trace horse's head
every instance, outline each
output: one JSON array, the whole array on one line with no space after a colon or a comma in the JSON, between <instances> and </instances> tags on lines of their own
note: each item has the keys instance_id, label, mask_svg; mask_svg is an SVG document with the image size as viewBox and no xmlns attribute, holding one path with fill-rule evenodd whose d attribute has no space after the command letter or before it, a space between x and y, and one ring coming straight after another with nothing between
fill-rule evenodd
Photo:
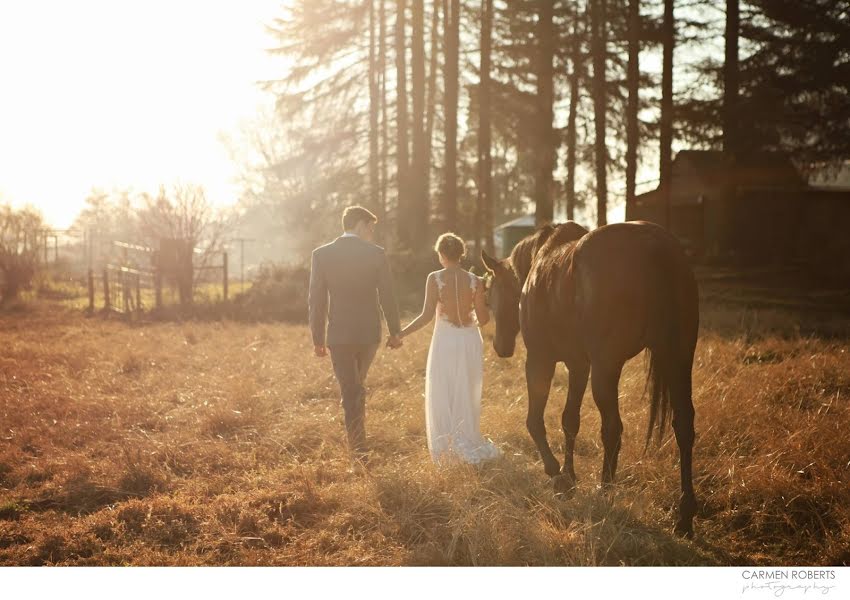
<instances>
[{"instance_id":1,"label":"horse's head","mask_svg":"<svg viewBox=\"0 0 850 600\"><path fill-rule=\"evenodd\" d=\"M488 303L494 316L495 324L494 349L499 357L506 358L513 356L515 350L516 338L520 330L519 313L519 305L521 290L521 286L515 272L508 260L499 260L482 252L482 259L485 266L493 275L488 291Z\"/></svg>"}]
</instances>

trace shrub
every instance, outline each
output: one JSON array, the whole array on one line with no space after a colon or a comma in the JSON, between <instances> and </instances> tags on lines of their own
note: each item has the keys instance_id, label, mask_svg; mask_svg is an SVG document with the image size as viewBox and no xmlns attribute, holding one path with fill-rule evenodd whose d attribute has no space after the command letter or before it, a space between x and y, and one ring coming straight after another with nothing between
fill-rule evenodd
<instances>
[{"instance_id":1,"label":"shrub","mask_svg":"<svg viewBox=\"0 0 850 600\"><path fill-rule=\"evenodd\" d=\"M235 317L262 320L276 320L292 322L307 322L307 304L309 281L309 268L272 264L264 264L260 269L258 274L250 288L234 297L233 302Z\"/></svg>"},{"instance_id":2,"label":"shrub","mask_svg":"<svg viewBox=\"0 0 850 600\"><path fill-rule=\"evenodd\" d=\"M267 264L262 266L251 287L233 298L233 317L255 320L277 320L291 322L306 322L308 315L309 268L305 267L274 264ZM393 252L388 255L392 273L394 287L399 305L404 310L416 310L420 308L424 297L424 286L428 273L441 268L434 251L429 249L419 252L404 250ZM473 263L466 263L464 267L474 267Z\"/></svg>"},{"instance_id":3,"label":"shrub","mask_svg":"<svg viewBox=\"0 0 850 600\"><path fill-rule=\"evenodd\" d=\"M0 300L4 303L15 300L22 289L28 289L38 269L43 227L42 217L36 212L28 208L16 210L8 206L0 206Z\"/></svg>"}]
</instances>

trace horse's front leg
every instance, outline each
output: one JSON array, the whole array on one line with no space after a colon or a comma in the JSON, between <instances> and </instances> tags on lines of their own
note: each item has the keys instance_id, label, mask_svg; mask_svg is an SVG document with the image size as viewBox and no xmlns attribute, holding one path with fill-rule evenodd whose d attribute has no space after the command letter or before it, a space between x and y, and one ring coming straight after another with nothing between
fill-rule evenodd
<instances>
[{"instance_id":1,"label":"horse's front leg","mask_svg":"<svg viewBox=\"0 0 850 600\"><path fill-rule=\"evenodd\" d=\"M539 359L529 355L526 361L526 374L529 399L527 422L527 428L538 450L543 461L546 474L553 478L560 473L560 464L552 452L547 440L544 418L544 412L547 403L556 364L552 359Z\"/></svg>"},{"instance_id":2,"label":"horse's front leg","mask_svg":"<svg viewBox=\"0 0 850 600\"><path fill-rule=\"evenodd\" d=\"M583 397L587 386L590 368L586 362L568 364L569 374L569 384L565 408L562 414L562 426L565 437L565 460L561 475L555 481L555 488L558 493L567 496L573 496L577 479L574 467L574 453L575 443L580 424L580 413Z\"/></svg>"}]
</instances>

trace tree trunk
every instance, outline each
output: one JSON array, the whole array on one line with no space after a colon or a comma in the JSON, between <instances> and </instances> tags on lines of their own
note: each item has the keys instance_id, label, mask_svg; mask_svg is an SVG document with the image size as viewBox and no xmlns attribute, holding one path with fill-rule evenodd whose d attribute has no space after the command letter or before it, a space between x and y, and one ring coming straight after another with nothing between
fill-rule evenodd
<instances>
[{"instance_id":1,"label":"tree trunk","mask_svg":"<svg viewBox=\"0 0 850 600\"><path fill-rule=\"evenodd\" d=\"M384 242L386 246L390 238L384 221L386 216L388 191L388 151L389 145L387 103L386 76L386 0L379 0L379 34L378 69L380 80L380 134L381 140L380 163L380 193L379 212L378 216L385 232Z\"/></svg>"},{"instance_id":2,"label":"tree trunk","mask_svg":"<svg viewBox=\"0 0 850 600\"><path fill-rule=\"evenodd\" d=\"M478 192L476 216L476 244L480 246L482 239L484 248L489 254L493 255L493 211L492 178L491 127L491 67L493 8L493 0L481 0L481 7L479 109L478 160Z\"/></svg>"},{"instance_id":3,"label":"tree trunk","mask_svg":"<svg viewBox=\"0 0 850 600\"><path fill-rule=\"evenodd\" d=\"M595 126L595 158L597 209L597 226L604 226L607 222L607 160L606 135L607 100L606 91L607 17L606 0L591 0L591 27L593 66L594 70L593 77L594 122Z\"/></svg>"},{"instance_id":4,"label":"tree trunk","mask_svg":"<svg viewBox=\"0 0 850 600\"><path fill-rule=\"evenodd\" d=\"M409 159L408 124L407 108L406 43L405 22L406 0L397 0L397 10L395 30L396 75L397 83L397 183L398 196L397 217L398 235L400 244L405 247L411 247L410 216L409 171Z\"/></svg>"},{"instance_id":5,"label":"tree trunk","mask_svg":"<svg viewBox=\"0 0 850 600\"><path fill-rule=\"evenodd\" d=\"M663 49L662 66L662 90L660 128L659 173L660 185L665 196L666 212L666 224L669 230L671 223L671 212L670 185L672 166L673 108L673 53L675 41L674 18L674 0L664 0L664 14L662 28Z\"/></svg>"},{"instance_id":6,"label":"tree trunk","mask_svg":"<svg viewBox=\"0 0 850 600\"><path fill-rule=\"evenodd\" d=\"M375 7L376 0L370 0L369 5L369 130L368 138L369 142L369 208L380 213L379 156L379 82L377 38L377 17Z\"/></svg>"},{"instance_id":7,"label":"tree trunk","mask_svg":"<svg viewBox=\"0 0 850 600\"><path fill-rule=\"evenodd\" d=\"M627 76L628 98L627 103L626 126L627 147L626 152L626 204L625 208L626 220L631 220L634 211L639 134L638 123L639 97L639 63L640 41L640 0L629 0L628 13L628 55Z\"/></svg>"},{"instance_id":8,"label":"tree trunk","mask_svg":"<svg viewBox=\"0 0 850 600\"><path fill-rule=\"evenodd\" d=\"M411 242L414 248L423 248L428 232L427 224L429 218L426 176L428 166L425 122L424 117L426 93L425 76L424 11L424 0L414 0L412 4L411 77L412 111L412 133L413 137L410 179L412 209L410 215Z\"/></svg>"},{"instance_id":9,"label":"tree trunk","mask_svg":"<svg viewBox=\"0 0 850 600\"><path fill-rule=\"evenodd\" d=\"M430 212L430 195L431 167L433 140L433 133L436 110L436 105L438 58L440 48L439 35L439 18L441 1L435 0L432 3L432 16L430 36L430 49L429 69L427 86L426 129L425 137L426 141L426 160L425 185L426 193L429 203L429 214Z\"/></svg>"},{"instance_id":10,"label":"tree trunk","mask_svg":"<svg viewBox=\"0 0 850 600\"><path fill-rule=\"evenodd\" d=\"M739 0L726 0L725 60L723 73L724 79L723 118L723 151L728 154L733 154L738 150L735 136L739 135L737 119L739 88L739 71L738 44L740 19L739 10Z\"/></svg>"},{"instance_id":11,"label":"tree trunk","mask_svg":"<svg viewBox=\"0 0 850 600\"><path fill-rule=\"evenodd\" d=\"M554 3L550 0L540 0L537 28L538 49L537 62L537 103L538 133L536 158L535 191L535 223L540 225L553 221L553 173L555 162L555 135L553 130L554 78L555 31L554 26Z\"/></svg>"},{"instance_id":12,"label":"tree trunk","mask_svg":"<svg viewBox=\"0 0 850 600\"><path fill-rule=\"evenodd\" d=\"M575 214L576 196L575 192L576 146L577 142L576 121L578 109L581 78L583 67L582 47L578 22L576 17L573 28L573 36L571 56L572 71L569 80L570 91L569 100L569 108L566 138L567 147L566 204L566 214L567 220L575 220Z\"/></svg>"},{"instance_id":13,"label":"tree trunk","mask_svg":"<svg viewBox=\"0 0 850 600\"><path fill-rule=\"evenodd\" d=\"M444 189L442 197L442 217L445 228L449 230L457 230L457 120L459 93L459 34L460 0L448 0L449 9L445 15L445 30L446 36L445 49L444 88L445 142Z\"/></svg>"}]
</instances>

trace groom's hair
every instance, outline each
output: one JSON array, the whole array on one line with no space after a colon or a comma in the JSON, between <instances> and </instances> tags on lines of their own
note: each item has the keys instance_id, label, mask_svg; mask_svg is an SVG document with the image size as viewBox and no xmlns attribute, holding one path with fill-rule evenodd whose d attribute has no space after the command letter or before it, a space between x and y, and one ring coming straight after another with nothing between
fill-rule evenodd
<instances>
[{"instance_id":1,"label":"groom's hair","mask_svg":"<svg viewBox=\"0 0 850 600\"><path fill-rule=\"evenodd\" d=\"M378 219L372 212L360 206L350 206L345 209L342 216L342 225L344 231L350 231L356 227L360 222L365 221L372 223L376 223Z\"/></svg>"}]
</instances>

